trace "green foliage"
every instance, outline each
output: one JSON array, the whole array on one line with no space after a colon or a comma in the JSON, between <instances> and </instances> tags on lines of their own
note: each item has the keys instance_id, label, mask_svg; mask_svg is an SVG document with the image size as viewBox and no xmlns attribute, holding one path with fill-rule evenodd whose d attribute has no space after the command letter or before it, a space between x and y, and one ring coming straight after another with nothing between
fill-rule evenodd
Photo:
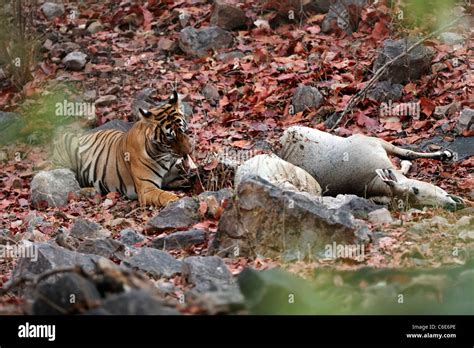
<instances>
[{"instance_id":1,"label":"green foliage","mask_svg":"<svg viewBox=\"0 0 474 348\"><path fill-rule=\"evenodd\" d=\"M239 282L247 307L251 314L372 314L470 314L474 312L474 259L463 266L447 267L436 269L408 269L404 270L364 268L354 271L338 271L330 268L316 269L313 281L305 280L278 269L264 271L244 270L239 277Z\"/></svg>"},{"instance_id":2,"label":"green foliage","mask_svg":"<svg viewBox=\"0 0 474 348\"><path fill-rule=\"evenodd\" d=\"M29 142L48 142L52 139L55 129L59 126L71 123L75 117L67 117L62 113L58 113L58 105L62 105L65 101L70 102L78 101L76 89L73 85L69 85L61 83L46 91L34 95L23 102L18 111L22 115L25 122L25 126L18 135L18 139L25 139Z\"/></svg>"},{"instance_id":3,"label":"green foliage","mask_svg":"<svg viewBox=\"0 0 474 348\"><path fill-rule=\"evenodd\" d=\"M26 83L32 79L32 72L38 61L39 41L31 27L30 23L31 15L24 12L22 0L15 0L13 1L0 1L0 65L15 88L21 90ZM32 11L32 7L28 8Z\"/></svg>"},{"instance_id":4,"label":"green foliage","mask_svg":"<svg viewBox=\"0 0 474 348\"><path fill-rule=\"evenodd\" d=\"M398 13L397 17L401 25L406 28L415 28L415 27L430 31L435 30L453 20L452 13L453 8L458 4L462 4L464 2L457 0L405 0L402 4L401 11L402 9L402 14Z\"/></svg>"}]
</instances>

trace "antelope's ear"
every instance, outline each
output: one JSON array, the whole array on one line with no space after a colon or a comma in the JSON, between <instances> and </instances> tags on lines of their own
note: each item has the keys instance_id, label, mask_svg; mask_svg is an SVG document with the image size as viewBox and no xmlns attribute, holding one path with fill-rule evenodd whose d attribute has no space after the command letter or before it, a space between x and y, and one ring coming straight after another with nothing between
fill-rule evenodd
<instances>
[{"instance_id":1,"label":"antelope's ear","mask_svg":"<svg viewBox=\"0 0 474 348\"><path fill-rule=\"evenodd\" d=\"M384 182L390 186L392 187L396 185L397 183L397 179L392 169L376 169L375 171L376 173L382 180Z\"/></svg>"},{"instance_id":2,"label":"antelope's ear","mask_svg":"<svg viewBox=\"0 0 474 348\"><path fill-rule=\"evenodd\" d=\"M145 118L148 118L152 116L152 113L150 111L140 108L139 109L140 115Z\"/></svg>"},{"instance_id":3,"label":"antelope's ear","mask_svg":"<svg viewBox=\"0 0 474 348\"><path fill-rule=\"evenodd\" d=\"M178 94L176 90L173 90L173 92L169 98L168 101L169 104L174 106L177 107L178 107L179 100L178 98Z\"/></svg>"}]
</instances>

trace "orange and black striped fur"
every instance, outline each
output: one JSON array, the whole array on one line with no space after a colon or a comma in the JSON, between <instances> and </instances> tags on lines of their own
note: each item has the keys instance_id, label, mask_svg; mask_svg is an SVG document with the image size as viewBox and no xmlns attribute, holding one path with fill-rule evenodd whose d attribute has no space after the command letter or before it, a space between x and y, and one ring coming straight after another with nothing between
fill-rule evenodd
<instances>
[{"instance_id":1,"label":"orange and black striped fur","mask_svg":"<svg viewBox=\"0 0 474 348\"><path fill-rule=\"evenodd\" d=\"M165 105L147 110L140 109L141 117L127 132L116 130L101 130L91 133L78 136L73 134L64 134L55 144L53 158L56 165L69 168L74 171L81 187L94 187L103 194L110 192L118 192L132 199L138 198L141 205L163 206L170 202L179 199L176 195L161 189L163 178L178 158L187 156L192 150L190 139L186 133L187 129L187 123L184 115L179 111L178 94L174 90L173 94Z\"/></svg>"}]
</instances>

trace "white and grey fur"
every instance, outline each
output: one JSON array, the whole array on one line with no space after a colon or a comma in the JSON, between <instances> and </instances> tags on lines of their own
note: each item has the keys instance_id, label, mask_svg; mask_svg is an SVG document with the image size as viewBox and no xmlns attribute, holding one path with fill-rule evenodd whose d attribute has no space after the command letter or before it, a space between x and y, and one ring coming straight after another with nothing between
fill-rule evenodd
<instances>
[{"instance_id":1,"label":"white and grey fur","mask_svg":"<svg viewBox=\"0 0 474 348\"><path fill-rule=\"evenodd\" d=\"M325 195L354 194L371 199L379 203L402 202L411 206L439 206L449 209L457 209L463 205L462 199L448 193L436 185L405 177L412 164L408 161L402 161L402 170L397 170L389 159L388 154L407 159L422 158L444 159L452 157L452 153L448 151L441 151L430 153L422 153L401 148L381 139L358 134L345 138L306 127L294 126L287 129L280 140L282 147L280 157L293 164L304 169L318 181Z\"/></svg>"}]
</instances>

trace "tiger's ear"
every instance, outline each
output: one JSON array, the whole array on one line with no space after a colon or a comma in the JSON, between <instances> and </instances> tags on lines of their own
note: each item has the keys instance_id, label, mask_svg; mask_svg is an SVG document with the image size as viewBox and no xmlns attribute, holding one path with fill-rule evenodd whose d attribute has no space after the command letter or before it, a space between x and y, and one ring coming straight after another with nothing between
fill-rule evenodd
<instances>
[{"instance_id":1,"label":"tiger's ear","mask_svg":"<svg viewBox=\"0 0 474 348\"><path fill-rule=\"evenodd\" d=\"M140 115L145 118L149 118L153 114L149 111L141 108L139 108Z\"/></svg>"},{"instance_id":2,"label":"tiger's ear","mask_svg":"<svg viewBox=\"0 0 474 348\"><path fill-rule=\"evenodd\" d=\"M173 92L171 96L169 97L168 102L171 105L178 107L179 100L178 98L178 94L176 90L173 90Z\"/></svg>"}]
</instances>

